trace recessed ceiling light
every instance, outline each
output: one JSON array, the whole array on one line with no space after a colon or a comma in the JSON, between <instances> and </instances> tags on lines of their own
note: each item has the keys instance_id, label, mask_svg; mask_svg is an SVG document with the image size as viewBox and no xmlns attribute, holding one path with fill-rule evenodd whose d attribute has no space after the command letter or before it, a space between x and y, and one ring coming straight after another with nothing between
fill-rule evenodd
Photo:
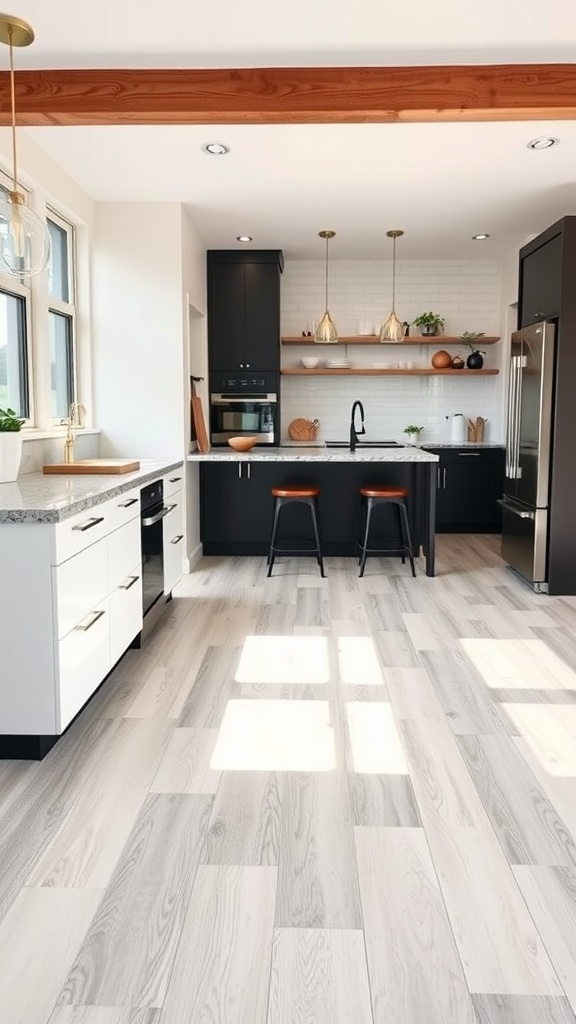
<instances>
[{"instance_id":1,"label":"recessed ceiling light","mask_svg":"<svg viewBox=\"0 0 576 1024\"><path fill-rule=\"evenodd\" d=\"M229 147L224 144L217 142L210 142L202 145L201 150L210 155L224 155L230 152Z\"/></svg>"},{"instance_id":2,"label":"recessed ceiling light","mask_svg":"<svg viewBox=\"0 0 576 1024\"><path fill-rule=\"evenodd\" d=\"M543 136L530 140L527 144L527 148L535 150L541 150L553 147L559 144L560 140L557 138L549 136Z\"/></svg>"},{"instance_id":3,"label":"recessed ceiling light","mask_svg":"<svg viewBox=\"0 0 576 1024\"><path fill-rule=\"evenodd\" d=\"M252 236L244 235L241 235L236 237L239 242L250 242L253 240Z\"/></svg>"},{"instance_id":4,"label":"recessed ceiling light","mask_svg":"<svg viewBox=\"0 0 576 1024\"><path fill-rule=\"evenodd\" d=\"M490 235L486 233L480 233L473 236L472 235L472 240L483 240L487 239L491 236Z\"/></svg>"}]
</instances>

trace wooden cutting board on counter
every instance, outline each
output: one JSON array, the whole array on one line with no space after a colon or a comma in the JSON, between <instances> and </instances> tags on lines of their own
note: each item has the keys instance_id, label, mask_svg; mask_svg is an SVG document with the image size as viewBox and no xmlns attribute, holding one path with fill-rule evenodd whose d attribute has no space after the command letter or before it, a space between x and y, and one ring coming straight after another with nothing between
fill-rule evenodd
<instances>
[{"instance_id":1,"label":"wooden cutting board on counter","mask_svg":"<svg viewBox=\"0 0 576 1024\"><path fill-rule=\"evenodd\" d=\"M43 474L120 474L134 471L140 469L140 462L136 460L98 458L80 460L70 463L43 465Z\"/></svg>"}]
</instances>

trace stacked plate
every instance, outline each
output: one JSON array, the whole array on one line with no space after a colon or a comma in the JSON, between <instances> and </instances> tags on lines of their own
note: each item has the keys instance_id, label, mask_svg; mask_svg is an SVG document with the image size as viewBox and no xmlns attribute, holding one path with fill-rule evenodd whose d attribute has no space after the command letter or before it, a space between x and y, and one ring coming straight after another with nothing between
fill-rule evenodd
<instances>
[{"instance_id":1,"label":"stacked plate","mask_svg":"<svg viewBox=\"0 0 576 1024\"><path fill-rule=\"evenodd\" d=\"M326 360L326 367L336 369L346 369L351 368L352 364L350 360L338 359Z\"/></svg>"}]
</instances>

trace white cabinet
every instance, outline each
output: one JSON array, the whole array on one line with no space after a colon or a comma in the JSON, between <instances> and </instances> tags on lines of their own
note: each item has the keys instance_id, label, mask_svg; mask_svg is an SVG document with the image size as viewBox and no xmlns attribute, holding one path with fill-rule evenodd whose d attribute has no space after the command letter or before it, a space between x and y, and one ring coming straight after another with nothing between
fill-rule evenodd
<instances>
[{"instance_id":1,"label":"white cabinet","mask_svg":"<svg viewBox=\"0 0 576 1024\"><path fill-rule=\"evenodd\" d=\"M170 510L163 520L164 581L164 595L170 594L173 588L181 578L184 553L183 506L182 474L174 473L164 479L164 503Z\"/></svg>"},{"instance_id":2,"label":"white cabinet","mask_svg":"<svg viewBox=\"0 0 576 1024\"><path fill-rule=\"evenodd\" d=\"M105 677L110 669L110 608L108 598L98 601L96 607L83 617L64 638L55 643L56 693L56 733L63 731Z\"/></svg>"}]
</instances>

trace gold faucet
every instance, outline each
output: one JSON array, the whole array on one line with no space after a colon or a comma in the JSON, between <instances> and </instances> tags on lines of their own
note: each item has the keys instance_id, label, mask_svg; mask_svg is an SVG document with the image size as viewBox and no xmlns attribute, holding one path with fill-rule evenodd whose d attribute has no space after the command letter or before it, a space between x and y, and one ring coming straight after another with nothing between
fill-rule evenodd
<instances>
[{"instance_id":1,"label":"gold faucet","mask_svg":"<svg viewBox=\"0 0 576 1024\"><path fill-rule=\"evenodd\" d=\"M74 456L75 428L82 426L82 422L83 416L86 411L83 405L76 402L71 402L69 409L69 415L61 420L62 425L66 425L66 436L64 444L64 461L66 465L74 462Z\"/></svg>"}]
</instances>

